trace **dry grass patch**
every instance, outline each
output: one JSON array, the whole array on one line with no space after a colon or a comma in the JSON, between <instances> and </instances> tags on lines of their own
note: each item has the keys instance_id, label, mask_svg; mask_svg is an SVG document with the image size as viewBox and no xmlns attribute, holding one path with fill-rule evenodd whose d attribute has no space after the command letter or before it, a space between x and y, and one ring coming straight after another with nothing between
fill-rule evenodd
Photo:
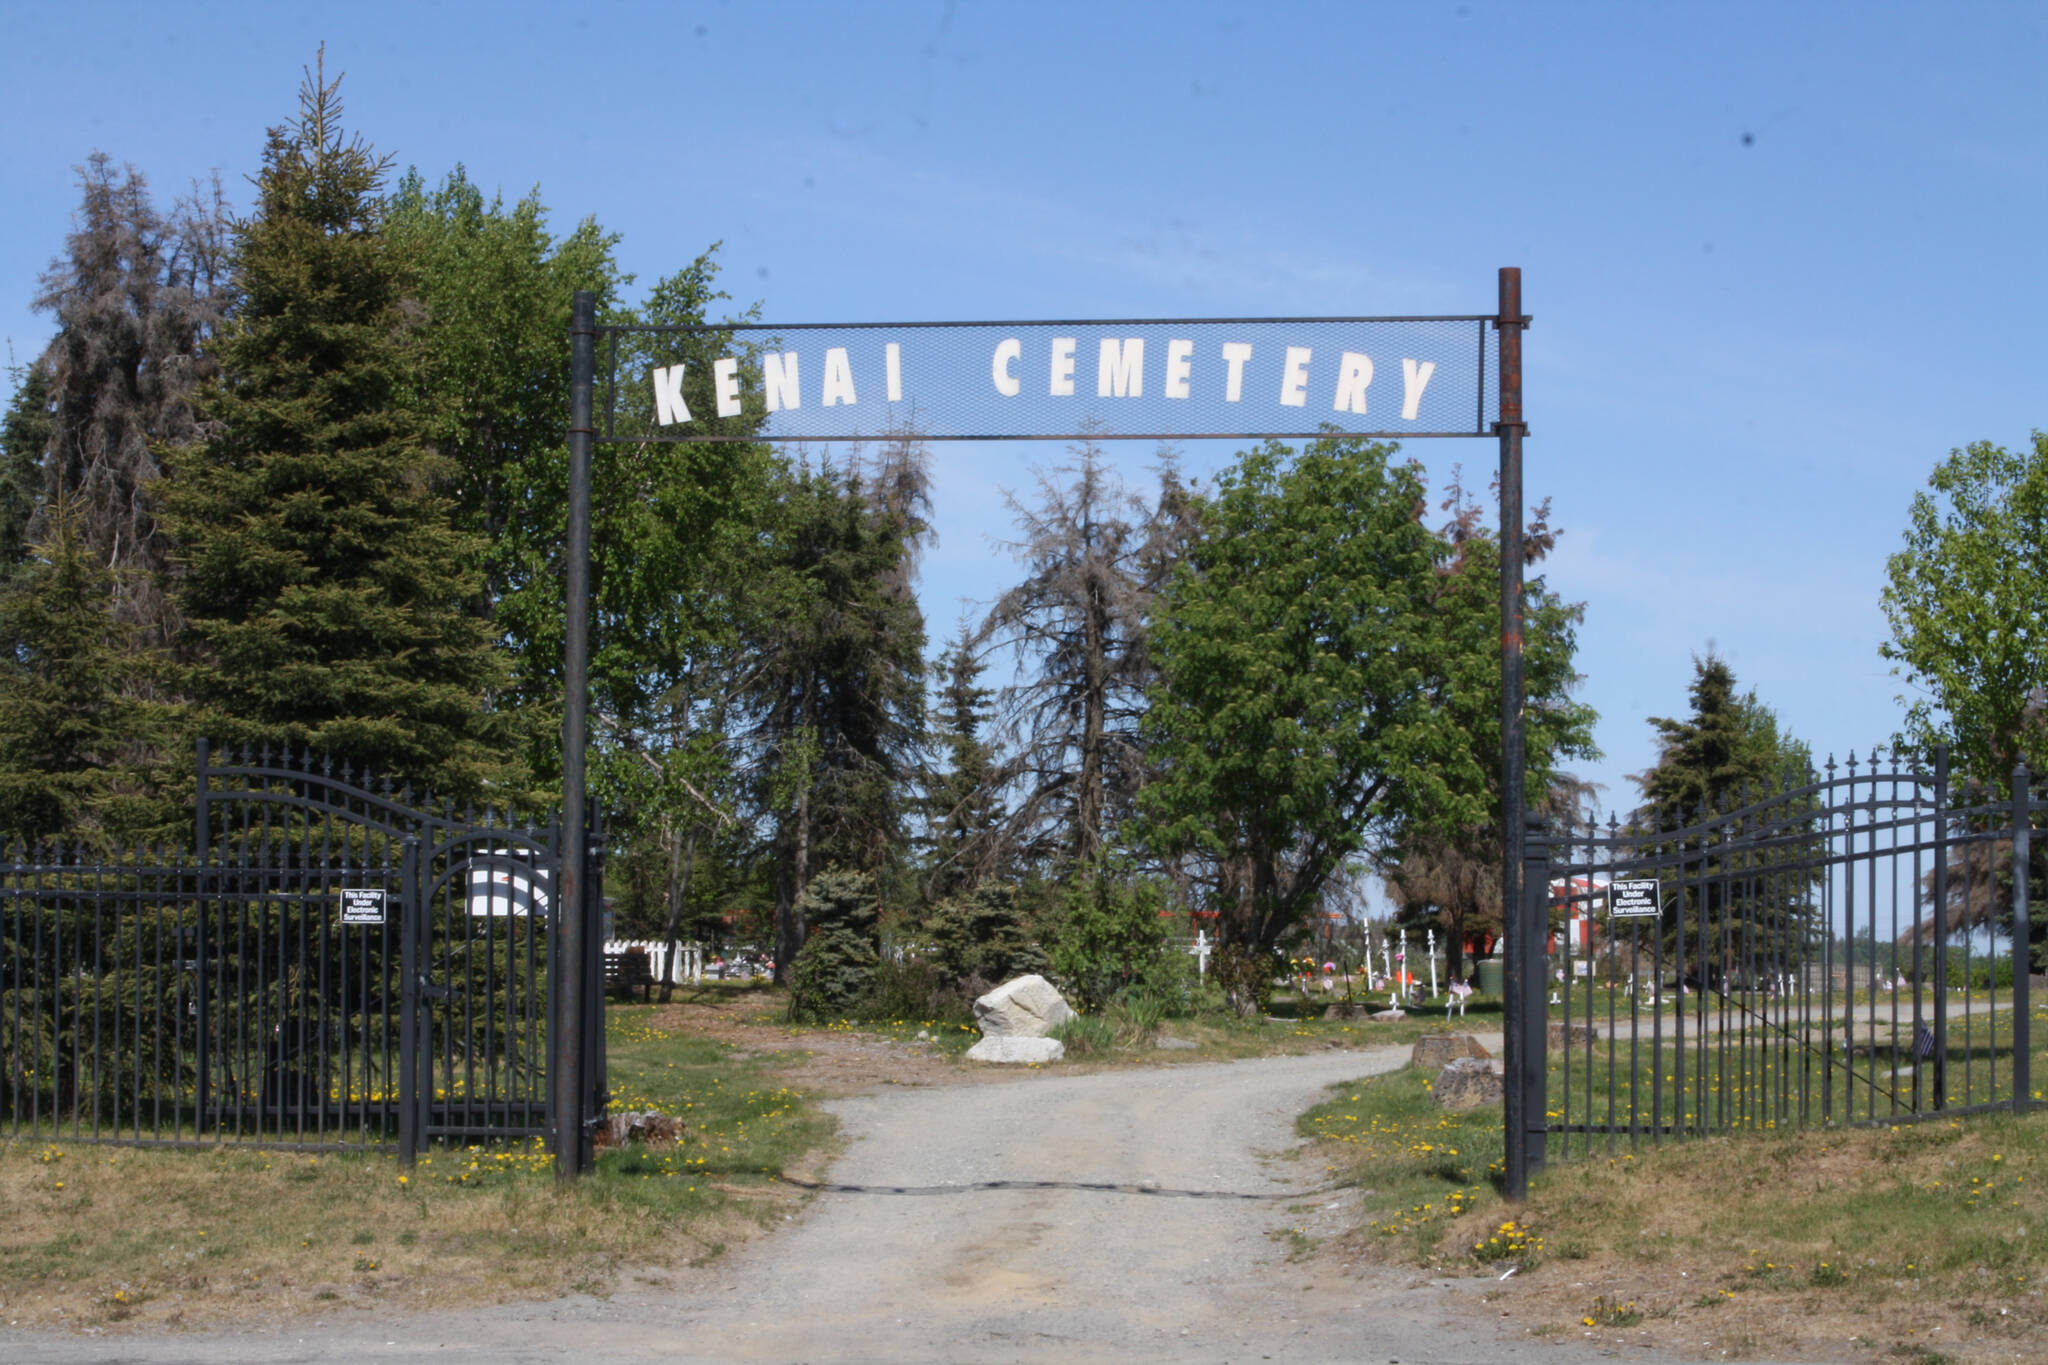
<instances>
[{"instance_id":1,"label":"dry grass patch","mask_svg":"<svg viewBox=\"0 0 2048 1365\"><path fill-rule=\"evenodd\" d=\"M1711 1139L1552 1163L1520 1210L1507 1209L1493 1185L1500 1149L1498 1108L1457 1116L1435 1110L1421 1075L1405 1072L1341 1087L1300 1121L1311 1150L1340 1179L1365 1191L1353 1225L1330 1245L1339 1255L1423 1265L1443 1273L1500 1275L1517 1267L1491 1297L1537 1335L1659 1347L1716 1358L1801 1357L1830 1360L2031 1361L2048 1358L2048 1113Z\"/></svg>"},{"instance_id":2,"label":"dry grass patch","mask_svg":"<svg viewBox=\"0 0 2048 1365\"><path fill-rule=\"evenodd\" d=\"M612 1033L611 1070L620 1106L680 1115L685 1125L681 1142L603 1152L595 1174L568 1191L555 1187L551 1157L534 1145L434 1149L409 1173L386 1153L312 1154L234 1146L197 1150L123 1148L82 1143L0 1143L0 1205L9 1211L0 1241L0 1323L16 1326L188 1328L360 1307L413 1309L607 1290L629 1265L644 1277L714 1256L791 1207L800 1196L774 1174L810 1172L831 1126L801 1094L777 1083L770 1060L636 1022Z\"/></svg>"}]
</instances>

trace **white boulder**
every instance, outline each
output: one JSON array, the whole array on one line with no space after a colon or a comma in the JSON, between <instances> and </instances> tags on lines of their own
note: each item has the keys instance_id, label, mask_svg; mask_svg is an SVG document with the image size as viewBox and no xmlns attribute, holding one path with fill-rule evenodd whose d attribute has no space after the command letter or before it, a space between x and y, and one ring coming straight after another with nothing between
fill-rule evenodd
<instances>
[{"instance_id":1,"label":"white boulder","mask_svg":"<svg viewBox=\"0 0 2048 1365\"><path fill-rule=\"evenodd\" d=\"M965 1053L968 1059L983 1062L1021 1064L1034 1064L1061 1061L1065 1054L1063 1042L1053 1038L1009 1035L984 1037Z\"/></svg>"},{"instance_id":2,"label":"white boulder","mask_svg":"<svg viewBox=\"0 0 2048 1365\"><path fill-rule=\"evenodd\" d=\"M1040 975L1032 974L1014 978L974 1001L976 1021L985 1040L1008 1038L1041 1039L1053 1029L1076 1018L1076 1014L1053 986Z\"/></svg>"}]
</instances>

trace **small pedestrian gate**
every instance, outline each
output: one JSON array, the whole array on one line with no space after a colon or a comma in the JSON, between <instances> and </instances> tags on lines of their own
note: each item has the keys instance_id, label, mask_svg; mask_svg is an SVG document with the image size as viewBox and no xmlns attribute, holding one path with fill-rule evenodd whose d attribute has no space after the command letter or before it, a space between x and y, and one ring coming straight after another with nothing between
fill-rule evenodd
<instances>
[{"instance_id":1,"label":"small pedestrian gate","mask_svg":"<svg viewBox=\"0 0 2048 1365\"><path fill-rule=\"evenodd\" d=\"M50 846L0 863L0 1130L6 1136L190 1144L242 1141L307 1148L345 1148L394 1140L406 1160L428 1142L556 1136L548 1060L557 974L561 830L557 820L419 806L387 782L310 756L243 750L221 762L205 742L199 744L192 848L121 849L102 857ZM580 1109L602 1113L602 992L589 996L582 1033L595 1086Z\"/></svg>"},{"instance_id":2,"label":"small pedestrian gate","mask_svg":"<svg viewBox=\"0 0 2048 1365\"><path fill-rule=\"evenodd\" d=\"M1519 1073L1534 1150L1561 1156L1723 1131L1900 1121L2030 1104L2030 884L2042 879L2032 840L2044 803L2025 768L2004 792L1951 779L1945 750L1928 769L1895 760L1850 761L1646 829L1531 823L1524 858L1530 924L1549 924L1548 945L1537 944L1533 1020L1549 1036L1526 1038L1524 1055L1548 1059Z\"/></svg>"}]
</instances>

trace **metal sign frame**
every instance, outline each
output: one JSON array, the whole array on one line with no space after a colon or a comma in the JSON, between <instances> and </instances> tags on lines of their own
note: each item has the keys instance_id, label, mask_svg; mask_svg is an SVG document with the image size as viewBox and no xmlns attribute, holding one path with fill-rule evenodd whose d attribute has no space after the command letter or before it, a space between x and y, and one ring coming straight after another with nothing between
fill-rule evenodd
<instances>
[{"instance_id":1,"label":"metal sign frame","mask_svg":"<svg viewBox=\"0 0 2048 1365\"><path fill-rule=\"evenodd\" d=\"M1504 1012L1506 1194L1520 1200L1545 1150L1546 1011L1542 962L1547 909L1524 893L1523 571L1522 336L1531 319L1522 311L1520 268L1498 271L1498 307L1493 314L1380 317L1041 320L1037 321L668 326L599 324L594 292L574 294L570 329L569 512L565 572L565 659L561 963L585 962L598 911L586 889L587 741L591 463L597 444L720 441L774 443L869 440L915 427L917 438L935 442L1012 440L1319 439L1335 435L1383 439L1495 437L1499 444L1503 778L1503 921L1507 943ZM788 334L911 335L1056 329L1073 332L1070 376L1082 373L1079 336L1089 329L1367 329L1471 326L1477 360L1473 425L1356 429L1349 421L1311 424L1307 401L1295 402L1292 348L1283 349L1283 404L1303 410L1291 420L1236 424L1153 422L1130 432L1087 421L1003 425L950 422L926 429L932 413L917 409L870 424L845 400L835 420L815 425L766 421L775 410L766 398L750 413L738 378L750 357ZM690 432L620 431L620 343L631 337L727 337L735 354L715 362L710 394L720 418L740 423L729 429L699 420ZM572 1181L592 1164L592 1116L581 1116L572 1099L563 1109L555 1150L558 1179ZM587 1045L573 1026L553 1038L557 1095L583 1095ZM567 969L561 974L562 1018L581 1023L585 994L602 986ZM1100 399L1141 399L1135 391L1114 393L1108 338L1102 339ZM1373 363L1367 358L1355 408L1329 413L1370 418ZM897 355L890 355L887 388L891 410L902 398ZM607 349L604 411L596 410L599 342ZM1341 406L1359 371L1339 368L1334 402ZM999 352L984 375L1008 399ZM1080 396L1077 379L1062 394L1055 352L1051 396ZM847 375L840 399L853 388L849 346L837 361ZM681 374L658 379L681 404ZM1162 391L1172 389L1175 353L1170 346ZM777 380L797 388L794 363ZM1412 394L1415 372L1403 368L1404 387ZM814 412L836 405L822 391ZM1368 354L1343 352L1344 365Z\"/></svg>"}]
</instances>

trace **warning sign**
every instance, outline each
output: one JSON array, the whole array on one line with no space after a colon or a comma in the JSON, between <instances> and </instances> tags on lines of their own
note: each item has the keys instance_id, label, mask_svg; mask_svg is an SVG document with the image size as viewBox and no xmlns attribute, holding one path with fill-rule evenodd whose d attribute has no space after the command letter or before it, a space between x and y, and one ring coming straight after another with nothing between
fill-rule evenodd
<instances>
[{"instance_id":1,"label":"warning sign","mask_svg":"<svg viewBox=\"0 0 2048 1365\"><path fill-rule=\"evenodd\" d=\"M341 898L341 924L346 925L382 925L386 923L386 891L382 889L342 888L339 893Z\"/></svg>"},{"instance_id":2,"label":"warning sign","mask_svg":"<svg viewBox=\"0 0 2048 1365\"><path fill-rule=\"evenodd\" d=\"M1656 879L1617 880L1610 883L1609 892L1610 918L1657 917L1661 912L1660 882Z\"/></svg>"}]
</instances>

